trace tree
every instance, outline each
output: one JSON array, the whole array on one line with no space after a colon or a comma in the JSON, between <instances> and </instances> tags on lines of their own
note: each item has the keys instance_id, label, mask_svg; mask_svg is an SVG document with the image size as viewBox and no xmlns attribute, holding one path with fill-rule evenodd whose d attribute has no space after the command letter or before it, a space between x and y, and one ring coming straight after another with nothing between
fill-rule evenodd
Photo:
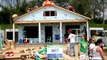
<instances>
[{"instance_id":1,"label":"tree","mask_svg":"<svg viewBox=\"0 0 107 60\"><path fill-rule=\"evenodd\" d=\"M2 0L2 2L5 2L5 5L1 4L0 7L2 7L3 10L0 12L0 17L1 23L7 23L5 24L9 23L7 24L12 23L12 18L11 18L13 14L16 14L21 15L27 12L26 9L27 11L28 6L26 5L28 5L26 1L27 0Z\"/></svg>"},{"instance_id":2,"label":"tree","mask_svg":"<svg viewBox=\"0 0 107 60\"><path fill-rule=\"evenodd\" d=\"M76 12L86 16L91 17L94 21L96 19L101 20L103 19L104 20L104 10L107 3L106 0L72 0L71 4L72 4ZM102 22L103 22L103 21L102 21Z\"/></svg>"},{"instance_id":3,"label":"tree","mask_svg":"<svg viewBox=\"0 0 107 60\"><path fill-rule=\"evenodd\" d=\"M8 24L10 22L9 18L11 18L10 14L10 10L9 9L2 6L2 10L3 9L0 13L0 24L4 24L4 23Z\"/></svg>"}]
</instances>

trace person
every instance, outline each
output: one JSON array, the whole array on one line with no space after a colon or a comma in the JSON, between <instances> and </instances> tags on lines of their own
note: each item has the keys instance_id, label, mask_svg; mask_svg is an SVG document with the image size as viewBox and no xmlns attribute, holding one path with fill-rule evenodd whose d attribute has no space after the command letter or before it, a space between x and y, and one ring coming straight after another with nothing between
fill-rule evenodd
<instances>
[{"instance_id":1,"label":"person","mask_svg":"<svg viewBox=\"0 0 107 60\"><path fill-rule=\"evenodd\" d=\"M64 39L65 43L69 43L68 37L71 32L69 27L67 30L67 32L64 36Z\"/></svg>"},{"instance_id":2,"label":"person","mask_svg":"<svg viewBox=\"0 0 107 60\"><path fill-rule=\"evenodd\" d=\"M48 59L47 56L47 45L45 45L44 48L43 48L39 50L34 54L32 58L33 58L36 60L43 60L41 59L46 60L51 60L53 59ZM60 60L58 59L56 58L56 60ZM35 57L36 57L37 58L35 58Z\"/></svg>"},{"instance_id":3,"label":"person","mask_svg":"<svg viewBox=\"0 0 107 60\"><path fill-rule=\"evenodd\" d=\"M53 1L49 0L47 0L43 2L43 6L51 6L55 5Z\"/></svg>"},{"instance_id":4,"label":"person","mask_svg":"<svg viewBox=\"0 0 107 60\"><path fill-rule=\"evenodd\" d=\"M93 36L92 38L89 39L89 50L87 51L89 51L88 55L92 55L93 54L93 50L95 46L95 42L94 44L95 41Z\"/></svg>"},{"instance_id":5,"label":"person","mask_svg":"<svg viewBox=\"0 0 107 60\"><path fill-rule=\"evenodd\" d=\"M93 52L93 57L90 59L99 60L105 60L104 53L101 47L103 43L104 42L100 39L98 39L95 43L96 46L94 47Z\"/></svg>"},{"instance_id":6,"label":"person","mask_svg":"<svg viewBox=\"0 0 107 60\"><path fill-rule=\"evenodd\" d=\"M70 56L75 56L75 47L76 35L72 33L72 31L70 27L69 29L69 33L68 40L70 40Z\"/></svg>"},{"instance_id":7,"label":"person","mask_svg":"<svg viewBox=\"0 0 107 60\"><path fill-rule=\"evenodd\" d=\"M95 42L98 40L98 36L97 38L98 32L95 32L93 36L92 37L94 38Z\"/></svg>"},{"instance_id":8,"label":"person","mask_svg":"<svg viewBox=\"0 0 107 60\"><path fill-rule=\"evenodd\" d=\"M65 34L64 37L64 42L67 43L68 43L68 34Z\"/></svg>"},{"instance_id":9,"label":"person","mask_svg":"<svg viewBox=\"0 0 107 60\"><path fill-rule=\"evenodd\" d=\"M27 38L25 36L23 39L24 44L28 43L27 42Z\"/></svg>"},{"instance_id":10,"label":"person","mask_svg":"<svg viewBox=\"0 0 107 60\"><path fill-rule=\"evenodd\" d=\"M88 46L88 42L85 34L82 34L81 36L81 40L79 41L80 47L80 54L86 54L87 52Z\"/></svg>"},{"instance_id":11,"label":"person","mask_svg":"<svg viewBox=\"0 0 107 60\"><path fill-rule=\"evenodd\" d=\"M88 42L85 34L82 34L81 36L81 40L79 42L79 47L80 53L79 51L80 56L80 60L82 60L87 59L88 47ZM83 57L84 57L84 58L83 59Z\"/></svg>"},{"instance_id":12,"label":"person","mask_svg":"<svg viewBox=\"0 0 107 60\"><path fill-rule=\"evenodd\" d=\"M36 60L46 59L47 48L45 47L37 51L34 55L35 58L36 56L35 60Z\"/></svg>"}]
</instances>

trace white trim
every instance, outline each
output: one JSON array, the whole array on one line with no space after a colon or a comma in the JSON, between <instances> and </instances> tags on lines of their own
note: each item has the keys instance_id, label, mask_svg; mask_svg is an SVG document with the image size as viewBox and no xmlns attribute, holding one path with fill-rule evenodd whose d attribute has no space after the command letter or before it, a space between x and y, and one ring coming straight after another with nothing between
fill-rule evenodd
<instances>
[{"instance_id":1,"label":"white trim","mask_svg":"<svg viewBox=\"0 0 107 60\"><path fill-rule=\"evenodd\" d=\"M102 27L91 27L90 30L104 30L104 28Z\"/></svg>"},{"instance_id":2,"label":"white trim","mask_svg":"<svg viewBox=\"0 0 107 60\"><path fill-rule=\"evenodd\" d=\"M39 30L39 43L41 43L41 23L38 23L39 28L38 32Z\"/></svg>"},{"instance_id":3,"label":"white trim","mask_svg":"<svg viewBox=\"0 0 107 60\"><path fill-rule=\"evenodd\" d=\"M13 22L13 40L15 43L15 24Z\"/></svg>"},{"instance_id":4,"label":"white trim","mask_svg":"<svg viewBox=\"0 0 107 60\"><path fill-rule=\"evenodd\" d=\"M60 22L60 42L62 42L62 22Z\"/></svg>"},{"instance_id":5,"label":"white trim","mask_svg":"<svg viewBox=\"0 0 107 60\"><path fill-rule=\"evenodd\" d=\"M87 39L89 42L89 34L90 36L89 31L89 24L87 20L86 24L87 28Z\"/></svg>"},{"instance_id":6,"label":"white trim","mask_svg":"<svg viewBox=\"0 0 107 60\"><path fill-rule=\"evenodd\" d=\"M14 30L12 29L7 29L4 31L8 32L12 32ZM15 32L18 32L19 30L20 29L15 29Z\"/></svg>"}]
</instances>

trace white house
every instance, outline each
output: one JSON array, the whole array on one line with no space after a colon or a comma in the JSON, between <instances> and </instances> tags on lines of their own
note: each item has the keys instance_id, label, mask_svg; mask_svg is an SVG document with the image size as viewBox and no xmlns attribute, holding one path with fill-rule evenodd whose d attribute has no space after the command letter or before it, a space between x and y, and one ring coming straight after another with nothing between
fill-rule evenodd
<instances>
[{"instance_id":1,"label":"white house","mask_svg":"<svg viewBox=\"0 0 107 60\"><path fill-rule=\"evenodd\" d=\"M42 6L34 10L20 16L14 19L13 28L13 40L15 40L14 35L16 34L14 33L15 25L16 23L19 27L18 39L23 39L25 35L28 38L26 39L33 43L44 43L48 41L46 40L50 37L51 42L64 42L64 35L66 32L68 28L73 28L71 29L75 31L73 32L79 36L82 33L84 33L79 31L82 30L84 27L89 28L88 23L88 21L91 19L87 17L71 11L55 5L50 5L52 6ZM89 38L88 34L89 32L88 30L90 29L86 29L87 35L88 40Z\"/></svg>"}]
</instances>

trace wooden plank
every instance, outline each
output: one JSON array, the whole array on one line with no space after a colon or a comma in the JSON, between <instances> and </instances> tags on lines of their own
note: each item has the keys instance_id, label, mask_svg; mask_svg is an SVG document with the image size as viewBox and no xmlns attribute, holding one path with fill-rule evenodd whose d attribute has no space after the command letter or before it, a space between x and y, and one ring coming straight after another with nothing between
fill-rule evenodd
<instances>
[{"instance_id":1,"label":"wooden plank","mask_svg":"<svg viewBox=\"0 0 107 60\"><path fill-rule=\"evenodd\" d=\"M16 24L29 24L42 23L58 23L63 22L61 23L67 22L71 22L75 23L78 22L76 23L81 22L86 22L88 20L36 20L34 21L23 21L13 22Z\"/></svg>"},{"instance_id":2,"label":"wooden plank","mask_svg":"<svg viewBox=\"0 0 107 60\"><path fill-rule=\"evenodd\" d=\"M7 56L7 54L5 55L5 58L6 60L14 60L14 59L24 59L22 58L23 56L29 56L29 53L17 53L17 54L14 54L14 56L11 56L11 57ZM22 56L22 57L21 57Z\"/></svg>"}]
</instances>

